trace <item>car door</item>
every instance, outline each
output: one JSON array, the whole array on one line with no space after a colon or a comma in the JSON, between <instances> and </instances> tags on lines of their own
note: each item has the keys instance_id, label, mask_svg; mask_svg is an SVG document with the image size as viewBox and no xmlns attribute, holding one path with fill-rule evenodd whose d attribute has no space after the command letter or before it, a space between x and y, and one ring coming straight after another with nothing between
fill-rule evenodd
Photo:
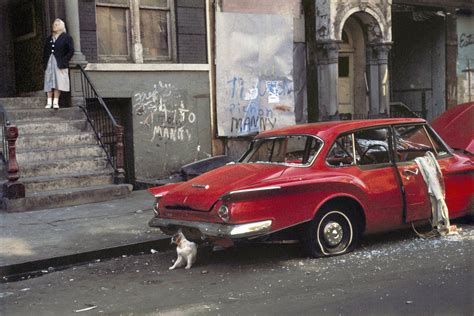
<instances>
[{"instance_id":1,"label":"car door","mask_svg":"<svg viewBox=\"0 0 474 316\"><path fill-rule=\"evenodd\" d=\"M412 125L406 125L394 126L395 149L396 165L400 177L402 190L404 197L403 221L407 223L410 222L429 219L431 216L431 202L427 187L420 170L415 161L415 158L424 156L428 150L437 155L437 151L435 150L423 124L414 124Z\"/></svg>"},{"instance_id":2,"label":"car door","mask_svg":"<svg viewBox=\"0 0 474 316\"><path fill-rule=\"evenodd\" d=\"M392 152L390 147L390 131L388 127L371 127L354 132L354 150L356 163L358 171L357 176L364 184L369 194L369 211L366 215L368 223L368 228L374 231L380 231L392 229L398 227L402 220L403 199L400 190L397 173L393 166Z\"/></svg>"},{"instance_id":3,"label":"car door","mask_svg":"<svg viewBox=\"0 0 474 316\"><path fill-rule=\"evenodd\" d=\"M388 127L371 127L342 135L337 138L326 157L326 163L329 167L354 176L356 182L363 185L365 195L364 199L366 207L365 211L366 221L366 230L372 232L385 231L399 227L402 220L401 212L403 203L397 173L394 168L390 149L389 132Z\"/></svg>"}]
</instances>

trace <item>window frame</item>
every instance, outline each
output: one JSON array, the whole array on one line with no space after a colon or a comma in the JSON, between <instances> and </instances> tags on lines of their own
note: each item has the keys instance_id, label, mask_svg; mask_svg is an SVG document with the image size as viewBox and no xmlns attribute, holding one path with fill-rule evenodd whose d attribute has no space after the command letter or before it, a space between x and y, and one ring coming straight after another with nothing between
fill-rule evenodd
<instances>
[{"instance_id":1,"label":"window frame","mask_svg":"<svg viewBox=\"0 0 474 316\"><path fill-rule=\"evenodd\" d=\"M276 165L289 167L302 168L310 168L314 163L325 145L325 142L320 138L314 135L308 134L289 134L285 135L280 135L265 137L258 138L254 138L250 144L247 150L241 157L238 161L238 163L245 164L255 164ZM284 138L288 138L292 137L307 137L307 141L310 138L314 139L316 142L320 144L319 148L315 152L314 156L305 164L300 164L281 162L243 162L243 160L247 158L249 154L251 154L257 140L274 140ZM306 152L310 149L307 147L307 142L304 149L305 151L305 155L310 153Z\"/></svg>"},{"instance_id":2,"label":"window frame","mask_svg":"<svg viewBox=\"0 0 474 316\"><path fill-rule=\"evenodd\" d=\"M142 63L175 63L177 60L176 33L176 23L175 0L167 0L167 6L141 5L140 0L127 0L127 4L109 3L96 0L95 4L96 12L98 7L112 7L126 9L127 13L127 45L128 55L101 55L98 50L99 44L99 36L96 36L97 46L97 57L99 62L117 62L121 63L125 62L141 64ZM167 27L168 39L167 37L168 51L168 56L145 57L143 53L143 41L141 37L141 25L140 10L154 10L166 12Z\"/></svg>"},{"instance_id":3,"label":"window frame","mask_svg":"<svg viewBox=\"0 0 474 316\"><path fill-rule=\"evenodd\" d=\"M392 126L390 125L380 125L378 126L371 126L357 129L339 134L335 138L328 151L324 159L326 166L330 168L344 168L357 167L362 170L376 169L381 168L385 168L391 166L395 163L394 159L394 142ZM357 132L369 130L373 130L375 129L386 129L388 134L387 136L388 150L388 156L389 160L388 162L369 164L359 164L357 160L356 137L355 137ZM352 143L352 163L347 165L337 166L328 163L328 158L334 145L340 137L349 136L347 135L351 135Z\"/></svg>"},{"instance_id":4,"label":"window frame","mask_svg":"<svg viewBox=\"0 0 474 316\"><path fill-rule=\"evenodd\" d=\"M399 160L398 155L397 142L395 129L398 127L412 126L413 127L417 126L421 126L430 144L434 154L437 160L445 158L452 156L452 150L427 123L405 123L403 124L398 124L392 125L392 137L394 156L396 160L394 161L398 164L410 164L414 162L414 159L411 159L403 161ZM445 154L440 154L440 150L438 150L434 144L435 141L439 146Z\"/></svg>"},{"instance_id":5,"label":"window frame","mask_svg":"<svg viewBox=\"0 0 474 316\"><path fill-rule=\"evenodd\" d=\"M96 36L97 42L97 57L99 61L104 62L109 62L113 61L124 62L130 61L132 57L132 35L131 37L132 31L132 16L130 8L130 3L129 5L119 4L109 3L111 4L100 3L100 0L96 2L96 20L97 18L97 7L116 8L126 9L126 30L127 44L126 42L127 50L127 55L101 55L99 52L99 35Z\"/></svg>"}]
</instances>

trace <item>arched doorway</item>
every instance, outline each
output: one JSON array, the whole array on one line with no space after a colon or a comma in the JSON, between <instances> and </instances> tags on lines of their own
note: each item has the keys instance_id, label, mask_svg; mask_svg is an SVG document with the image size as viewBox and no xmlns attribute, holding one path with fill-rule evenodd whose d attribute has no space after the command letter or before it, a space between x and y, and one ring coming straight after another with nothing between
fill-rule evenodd
<instances>
[{"instance_id":1,"label":"arched doorway","mask_svg":"<svg viewBox=\"0 0 474 316\"><path fill-rule=\"evenodd\" d=\"M347 31L343 31L342 38L342 42L340 46L338 61L338 110L339 114L344 116L348 115L352 116L354 113L354 88L353 90L354 82L354 54L353 41Z\"/></svg>"},{"instance_id":2,"label":"arched doorway","mask_svg":"<svg viewBox=\"0 0 474 316\"><path fill-rule=\"evenodd\" d=\"M340 1L338 5L339 10L335 10L336 18L334 24L327 23L327 19L322 19L317 23L316 42L318 86L318 107L320 120L334 120L352 118L370 118L385 117L389 116L388 55L391 45L391 36L390 13L370 4L361 4L353 5Z\"/></svg>"},{"instance_id":3,"label":"arched doorway","mask_svg":"<svg viewBox=\"0 0 474 316\"><path fill-rule=\"evenodd\" d=\"M366 41L360 21L355 16L351 16L346 21L343 28L339 53L338 64L338 112L343 117L362 118L368 113L368 90L366 76Z\"/></svg>"}]
</instances>

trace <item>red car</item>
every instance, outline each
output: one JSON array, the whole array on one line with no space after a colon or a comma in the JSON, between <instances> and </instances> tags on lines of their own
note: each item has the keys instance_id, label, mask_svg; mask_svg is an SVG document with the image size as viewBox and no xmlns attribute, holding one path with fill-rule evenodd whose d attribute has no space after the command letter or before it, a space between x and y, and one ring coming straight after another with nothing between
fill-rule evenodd
<instances>
[{"instance_id":1,"label":"red car","mask_svg":"<svg viewBox=\"0 0 474 316\"><path fill-rule=\"evenodd\" d=\"M444 175L446 198L450 219L473 214L474 157L466 153L454 152L423 119L379 119L373 120L327 122L295 126L264 132L255 137L248 150L238 162L226 165L185 182L151 188L150 192L156 197L155 216L148 225L159 228L166 234L172 234L180 229L191 238L227 239L236 240L273 236L278 232L291 230L297 233L308 253L316 257L342 254L353 250L362 234L386 231L429 220L431 216L431 205L425 183L414 159L430 151L435 154Z\"/></svg>"}]
</instances>

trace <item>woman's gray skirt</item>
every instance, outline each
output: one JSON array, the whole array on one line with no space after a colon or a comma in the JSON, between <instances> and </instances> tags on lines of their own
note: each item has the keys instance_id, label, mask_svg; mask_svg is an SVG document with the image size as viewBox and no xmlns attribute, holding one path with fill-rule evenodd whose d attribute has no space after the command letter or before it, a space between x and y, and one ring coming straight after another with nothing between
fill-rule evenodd
<instances>
[{"instance_id":1,"label":"woman's gray skirt","mask_svg":"<svg viewBox=\"0 0 474 316\"><path fill-rule=\"evenodd\" d=\"M54 89L62 91L70 91L69 74L68 68L62 69L58 68L56 59L54 55L55 54L51 54L45 71L44 86L44 91L49 92Z\"/></svg>"}]
</instances>

